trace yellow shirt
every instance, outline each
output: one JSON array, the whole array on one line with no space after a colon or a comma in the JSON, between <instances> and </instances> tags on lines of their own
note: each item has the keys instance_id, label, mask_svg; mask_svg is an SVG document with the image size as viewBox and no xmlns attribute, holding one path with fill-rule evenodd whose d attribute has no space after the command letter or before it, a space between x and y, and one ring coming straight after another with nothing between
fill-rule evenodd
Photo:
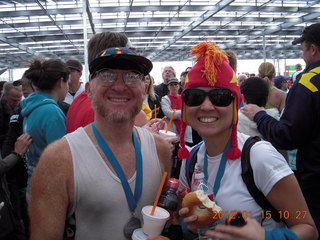
<instances>
[{"instance_id":1,"label":"yellow shirt","mask_svg":"<svg viewBox=\"0 0 320 240\"><path fill-rule=\"evenodd\" d=\"M142 110L145 112L148 122L151 118L152 116L152 110L149 108L145 102L143 102L142 106Z\"/></svg>"}]
</instances>

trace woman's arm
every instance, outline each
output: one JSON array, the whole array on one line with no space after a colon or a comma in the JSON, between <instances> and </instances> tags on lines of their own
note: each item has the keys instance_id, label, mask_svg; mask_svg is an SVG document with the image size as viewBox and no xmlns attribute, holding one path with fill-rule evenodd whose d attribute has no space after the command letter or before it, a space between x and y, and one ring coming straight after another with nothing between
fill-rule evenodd
<instances>
[{"instance_id":1,"label":"woman's arm","mask_svg":"<svg viewBox=\"0 0 320 240\"><path fill-rule=\"evenodd\" d=\"M318 234L314 222L308 210L307 206L297 182L293 174L291 174L277 182L267 196L267 198L272 205L281 213L282 218L287 224L290 229L297 235L300 240L317 240ZM226 225L218 225L215 229L215 231L208 231L205 235L222 240L226 239L231 240L245 239L250 240L265 240L266 235L265 231L256 220L248 218L246 220L247 224L243 227L237 227ZM288 230L282 229L286 231Z\"/></svg>"},{"instance_id":2,"label":"woman's arm","mask_svg":"<svg viewBox=\"0 0 320 240\"><path fill-rule=\"evenodd\" d=\"M0 160L0 176L8 171L20 160L21 160L24 155L28 149L30 144L32 140L29 134L22 134L17 140L15 143L14 153L9 154L8 156L3 159Z\"/></svg>"},{"instance_id":3,"label":"woman's arm","mask_svg":"<svg viewBox=\"0 0 320 240\"><path fill-rule=\"evenodd\" d=\"M317 239L318 235L315 224L312 218L298 183L294 175L292 174L278 181L267 196L267 198L272 205L281 213L282 218L287 224L290 229L302 240Z\"/></svg>"},{"instance_id":4,"label":"woman's arm","mask_svg":"<svg viewBox=\"0 0 320 240\"><path fill-rule=\"evenodd\" d=\"M166 96L164 96L163 98L162 96L161 103L161 107L162 111L166 117L168 117L169 120L171 116L173 112L173 110L171 108L171 103L170 99Z\"/></svg>"}]
</instances>

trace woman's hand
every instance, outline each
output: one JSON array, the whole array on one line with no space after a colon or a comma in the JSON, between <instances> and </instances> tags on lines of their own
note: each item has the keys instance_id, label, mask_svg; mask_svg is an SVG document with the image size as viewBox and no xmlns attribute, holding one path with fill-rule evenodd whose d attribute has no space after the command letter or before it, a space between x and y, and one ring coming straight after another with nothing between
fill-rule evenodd
<instances>
[{"instance_id":1,"label":"woman's hand","mask_svg":"<svg viewBox=\"0 0 320 240\"><path fill-rule=\"evenodd\" d=\"M195 215L189 216L187 217L188 212L189 214L189 208L181 208L179 211L179 216L183 218L183 221L187 224L189 231L193 232L193 233L197 234L197 228L198 228L195 224L196 219L197 221L197 216Z\"/></svg>"},{"instance_id":2,"label":"woman's hand","mask_svg":"<svg viewBox=\"0 0 320 240\"><path fill-rule=\"evenodd\" d=\"M24 156L24 155L28 149L32 141L32 139L30 135L28 134L23 134L19 136L15 143L14 152L18 153L20 156Z\"/></svg>"},{"instance_id":3,"label":"woman's hand","mask_svg":"<svg viewBox=\"0 0 320 240\"><path fill-rule=\"evenodd\" d=\"M239 227L227 225L217 225L213 231L207 231L205 235L211 237L221 240L264 240L265 238L265 231L255 219L247 218L249 219L246 219L247 224L242 227Z\"/></svg>"},{"instance_id":4,"label":"woman's hand","mask_svg":"<svg viewBox=\"0 0 320 240\"><path fill-rule=\"evenodd\" d=\"M265 110L263 107L260 107L254 104L247 104L239 110L241 111L241 112L251 120L253 121L255 115L259 112Z\"/></svg>"}]
</instances>

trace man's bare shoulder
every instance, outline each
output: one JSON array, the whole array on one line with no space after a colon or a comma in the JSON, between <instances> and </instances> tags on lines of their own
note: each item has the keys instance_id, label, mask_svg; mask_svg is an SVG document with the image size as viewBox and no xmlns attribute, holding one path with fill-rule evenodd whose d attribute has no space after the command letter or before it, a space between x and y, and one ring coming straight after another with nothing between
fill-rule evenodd
<instances>
[{"instance_id":1,"label":"man's bare shoulder","mask_svg":"<svg viewBox=\"0 0 320 240\"><path fill-rule=\"evenodd\" d=\"M31 189L32 195L36 196L40 196L39 192L46 193L47 196L55 195L64 193L63 196L72 196L73 184L72 175L73 168L71 155L67 141L65 138L63 138L52 143L47 146L42 154L38 163L32 175L31 180Z\"/></svg>"},{"instance_id":2,"label":"man's bare shoulder","mask_svg":"<svg viewBox=\"0 0 320 240\"><path fill-rule=\"evenodd\" d=\"M71 154L69 146L67 140L64 138L61 139L56 141L48 145L43 152L40 158L37 168L46 168L50 167L50 168L54 169L54 171L58 170L60 168L65 169L66 165L70 165L71 163Z\"/></svg>"}]
</instances>

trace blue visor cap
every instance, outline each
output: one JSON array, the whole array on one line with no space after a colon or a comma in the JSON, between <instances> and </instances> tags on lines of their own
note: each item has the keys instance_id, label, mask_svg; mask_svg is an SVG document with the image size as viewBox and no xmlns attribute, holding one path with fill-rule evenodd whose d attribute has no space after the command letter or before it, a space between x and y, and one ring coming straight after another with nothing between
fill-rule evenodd
<instances>
[{"instance_id":1,"label":"blue visor cap","mask_svg":"<svg viewBox=\"0 0 320 240\"><path fill-rule=\"evenodd\" d=\"M112 69L131 70L135 70L145 75L149 74L153 67L152 62L148 59L127 48L119 47L114 47L116 48L111 48L103 50L103 51L96 55L95 59L91 62L90 62L89 66L90 76L92 76L98 71L102 69Z\"/></svg>"}]
</instances>

